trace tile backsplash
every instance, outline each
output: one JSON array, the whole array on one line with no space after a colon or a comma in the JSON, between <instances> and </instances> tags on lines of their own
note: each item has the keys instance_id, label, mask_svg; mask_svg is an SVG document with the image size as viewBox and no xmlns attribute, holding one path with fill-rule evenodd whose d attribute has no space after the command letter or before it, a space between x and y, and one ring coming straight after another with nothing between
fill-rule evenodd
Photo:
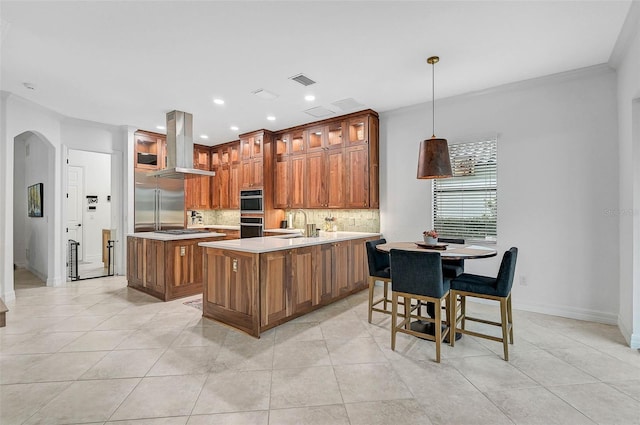
<instances>
[{"instance_id":1,"label":"tile backsplash","mask_svg":"<svg viewBox=\"0 0 640 425\"><path fill-rule=\"evenodd\" d=\"M340 210L332 209L328 210L314 209L304 209L308 217L308 223L315 223L320 230L324 230L325 217L335 217L333 224L337 226L337 230L342 231L349 231L370 232L375 233L380 231L380 219L379 210L366 210L358 209ZM302 228L304 223L304 216L299 212L295 218L294 227ZM287 209L286 213L291 212ZM290 211L295 213L295 210Z\"/></svg>"},{"instance_id":2,"label":"tile backsplash","mask_svg":"<svg viewBox=\"0 0 640 425\"><path fill-rule=\"evenodd\" d=\"M308 223L315 223L318 228L324 230L325 217L335 217L334 223L339 231L351 231L370 232L375 233L380 231L380 215L379 210L346 209L342 210L330 209L304 209L308 217ZM239 225L240 215L239 210L202 210L198 212L202 214L204 225ZM299 212L295 218L294 227L303 228L304 216ZM285 218L288 212L295 212L295 210L285 210Z\"/></svg>"},{"instance_id":3,"label":"tile backsplash","mask_svg":"<svg viewBox=\"0 0 640 425\"><path fill-rule=\"evenodd\" d=\"M203 216L203 220L205 225L231 225L238 226L240 222L240 212L236 209L231 210L205 210L201 211Z\"/></svg>"}]
</instances>

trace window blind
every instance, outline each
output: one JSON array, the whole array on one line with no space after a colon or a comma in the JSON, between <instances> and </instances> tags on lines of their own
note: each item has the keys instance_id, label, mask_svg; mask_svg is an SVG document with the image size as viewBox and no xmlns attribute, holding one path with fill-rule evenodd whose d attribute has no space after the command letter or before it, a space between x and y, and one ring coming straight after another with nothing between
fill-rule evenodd
<instances>
[{"instance_id":1,"label":"window blind","mask_svg":"<svg viewBox=\"0 0 640 425\"><path fill-rule=\"evenodd\" d=\"M433 180L433 217L434 227L441 237L456 237L471 240L497 240L497 138L493 137L471 142L450 144L449 148L453 177Z\"/></svg>"}]
</instances>

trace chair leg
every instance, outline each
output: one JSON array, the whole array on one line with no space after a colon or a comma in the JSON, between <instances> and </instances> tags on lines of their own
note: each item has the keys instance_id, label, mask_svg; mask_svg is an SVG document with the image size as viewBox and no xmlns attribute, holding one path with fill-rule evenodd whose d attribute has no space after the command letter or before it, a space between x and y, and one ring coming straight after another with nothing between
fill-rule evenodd
<instances>
[{"instance_id":1,"label":"chair leg","mask_svg":"<svg viewBox=\"0 0 640 425\"><path fill-rule=\"evenodd\" d=\"M411 312L411 307L412 299L407 297L404 297L404 304L405 308L404 309L405 325L405 329L410 329L410 320L409 320ZM409 308L406 307L409 306Z\"/></svg>"},{"instance_id":2,"label":"chair leg","mask_svg":"<svg viewBox=\"0 0 640 425\"><path fill-rule=\"evenodd\" d=\"M384 299L383 304L385 312L386 311L388 307L388 292L389 282L387 281L383 281L383 285Z\"/></svg>"},{"instance_id":3,"label":"chair leg","mask_svg":"<svg viewBox=\"0 0 640 425\"><path fill-rule=\"evenodd\" d=\"M457 314L457 296L455 291L450 291L449 298L449 304L450 308L448 313L449 315L449 323L450 329L449 340L450 346L454 347L455 341L456 330Z\"/></svg>"},{"instance_id":4,"label":"chair leg","mask_svg":"<svg viewBox=\"0 0 640 425\"><path fill-rule=\"evenodd\" d=\"M461 302L461 321L460 325L461 329L465 330L466 310L466 296L462 295L460 296Z\"/></svg>"},{"instance_id":5,"label":"chair leg","mask_svg":"<svg viewBox=\"0 0 640 425\"><path fill-rule=\"evenodd\" d=\"M437 304L435 311L435 320L434 324L435 332L434 332L436 348L436 362L440 364L441 337L442 330L441 323L441 306Z\"/></svg>"},{"instance_id":6,"label":"chair leg","mask_svg":"<svg viewBox=\"0 0 640 425\"><path fill-rule=\"evenodd\" d=\"M509 294L507 300L507 314L510 327L509 330L510 343L512 344L514 343L513 330L512 306L511 294Z\"/></svg>"},{"instance_id":7,"label":"chair leg","mask_svg":"<svg viewBox=\"0 0 640 425\"><path fill-rule=\"evenodd\" d=\"M374 292L375 280L371 275L368 279L369 281L369 302L368 317L368 321L370 324L372 320L373 304ZM386 310L386 305L385 308Z\"/></svg>"},{"instance_id":8,"label":"chair leg","mask_svg":"<svg viewBox=\"0 0 640 425\"><path fill-rule=\"evenodd\" d=\"M504 360L507 361L509 360L508 355L508 334L507 311L507 298L500 298L501 328L502 326L502 338L504 354Z\"/></svg>"},{"instance_id":9,"label":"chair leg","mask_svg":"<svg viewBox=\"0 0 640 425\"><path fill-rule=\"evenodd\" d=\"M392 305L391 328L391 347L392 351L395 351L396 333L397 315L398 297L397 293L392 291Z\"/></svg>"}]
</instances>

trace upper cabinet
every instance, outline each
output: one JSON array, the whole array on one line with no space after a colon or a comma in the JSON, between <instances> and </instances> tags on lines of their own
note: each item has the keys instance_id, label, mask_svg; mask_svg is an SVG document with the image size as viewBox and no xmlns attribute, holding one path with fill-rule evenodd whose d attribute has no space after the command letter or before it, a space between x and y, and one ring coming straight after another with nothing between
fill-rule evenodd
<instances>
[{"instance_id":1,"label":"upper cabinet","mask_svg":"<svg viewBox=\"0 0 640 425\"><path fill-rule=\"evenodd\" d=\"M240 141L236 141L215 146L211 148L211 155L212 169L217 174L213 178L213 182L211 190L211 209L235 209L239 208L240 151Z\"/></svg>"},{"instance_id":2,"label":"upper cabinet","mask_svg":"<svg viewBox=\"0 0 640 425\"><path fill-rule=\"evenodd\" d=\"M277 134L275 140L276 152L273 171L265 170L274 174L274 207L282 209L299 208L334 209L355 208L379 208L379 161L378 138L378 115L374 111L368 110L361 112L293 128Z\"/></svg>"},{"instance_id":3,"label":"upper cabinet","mask_svg":"<svg viewBox=\"0 0 640 425\"><path fill-rule=\"evenodd\" d=\"M196 176L185 179L185 209L207 209L211 208L211 189L212 177L204 176ZM194 145L193 151L194 163L194 169L211 170L211 148L203 145Z\"/></svg>"},{"instance_id":4,"label":"upper cabinet","mask_svg":"<svg viewBox=\"0 0 640 425\"><path fill-rule=\"evenodd\" d=\"M166 168L166 155L165 151L166 139L165 135L143 131L137 131L134 135L134 139L135 143L134 147L135 151L134 153L135 169L156 170Z\"/></svg>"},{"instance_id":5,"label":"upper cabinet","mask_svg":"<svg viewBox=\"0 0 640 425\"><path fill-rule=\"evenodd\" d=\"M262 187L264 179L263 172L263 155L264 131L257 131L257 132L241 135L240 142L240 188L245 188Z\"/></svg>"}]
</instances>

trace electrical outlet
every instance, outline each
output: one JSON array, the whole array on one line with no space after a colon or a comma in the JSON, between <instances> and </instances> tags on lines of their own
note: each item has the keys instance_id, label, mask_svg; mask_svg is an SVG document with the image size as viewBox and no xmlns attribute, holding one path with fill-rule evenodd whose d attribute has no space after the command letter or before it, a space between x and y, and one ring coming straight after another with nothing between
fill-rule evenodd
<instances>
[{"instance_id":1,"label":"electrical outlet","mask_svg":"<svg viewBox=\"0 0 640 425\"><path fill-rule=\"evenodd\" d=\"M233 259L232 262L232 270L233 272L237 272L238 270L238 261L237 259Z\"/></svg>"},{"instance_id":2,"label":"electrical outlet","mask_svg":"<svg viewBox=\"0 0 640 425\"><path fill-rule=\"evenodd\" d=\"M350 224L351 226L355 226L355 218L351 218L350 220Z\"/></svg>"},{"instance_id":3,"label":"electrical outlet","mask_svg":"<svg viewBox=\"0 0 640 425\"><path fill-rule=\"evenodd\" d=\"M185 256L186 252L186 247L182 246L180 248L180 256Z\"/></svg>"},{"instance_id":4,"label":"electrical outlet","mask_svg":"<svg viewBox=\"0 0 640 425\"><path fill-rule=\"evenodd\" d=\"M28 260L30 256L30 252L29 249L26 249L26 257Z\"/></svg>"},{"instance_id":5,"label":"electrical outlet","mask_svg":"<svg viewBox=\"0 0 640 425\"><path fill-rule=\"evenodd\" d=\"M526 277L527 276L520 276L520 277L519 281L521 286L528 286L528 281Z\"/></svg>"}]
</instances>

